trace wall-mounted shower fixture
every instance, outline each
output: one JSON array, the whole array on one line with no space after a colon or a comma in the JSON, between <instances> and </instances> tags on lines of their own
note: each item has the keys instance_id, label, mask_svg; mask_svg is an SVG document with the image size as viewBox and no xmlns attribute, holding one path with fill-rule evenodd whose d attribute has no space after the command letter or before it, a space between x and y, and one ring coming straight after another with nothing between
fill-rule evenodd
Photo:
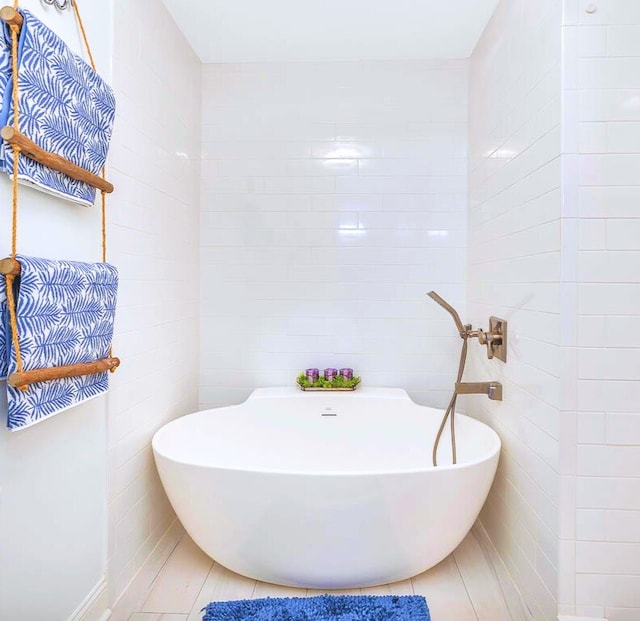
<instances>
[{"instance_id":1,"label":"wall-mounted shower fixture","mask_svg":"<svg viewBox=\"0 0 640 621\"><path fill-rule=\"evenodd\" d=\"M492 358L495 356L506 362L506 321L494 317L490 318L490 328L488 332L481 330L473 330L471 324L463 325L457 311L434 291L430 291L427 295L445 309L452 317L459 334L463 341L457 375L453 394L443 417L433 448L432 455L433 465L437 467L437 453L440 440L448 419L450 420L451 434L452 462L456 464L455 414L455 410L458 394L485 394L492 400L502 400L502 385L498 382L462 382L467 353L469 338L477 337L481 344L487 345L488 357Z\"/></svg>"},{"instance_id":2,"label":"wall-mounted shower fixture","mask_svg":"<svg viewBox=\"0 0 640 621\"><path fill-rule=\"evenodd\" d=\"M479 343L487 346L487 355L490 360L495 357L506 363L507 353L507 321L496 317L490 317L489 324L489 330L485 331L481 329L473 330L471 324L467 324L463 325L457 311L434 291L430 291L427 295L449 312L453 318L461 338L478 338Z\"/></svg>"}]
</instances>

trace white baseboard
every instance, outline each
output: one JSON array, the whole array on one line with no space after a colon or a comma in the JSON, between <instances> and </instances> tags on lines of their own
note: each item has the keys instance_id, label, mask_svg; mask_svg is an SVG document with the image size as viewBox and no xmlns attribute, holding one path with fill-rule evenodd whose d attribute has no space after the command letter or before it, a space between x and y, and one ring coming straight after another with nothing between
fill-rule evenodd
<instances>
[{"instance_id":1,"label":"white baseboard","mask_svg":"<svg viewBox=\"0 0 640 621\"><path fill-rule=\"evenodd\" d=\"M486 557L492 569L503 595L505 601L509 610L510 616L513 621L533 621L533 617L525 603L524 599L511 577L498 552L483 525L477 520L472 529L472 530Z\"/></svg>"},{"instance_id":2,"label":"white baseboard","mask_svg":"<svg viewBox=\"0 0 640 621\"><path fill-rule=\"evenodd\" d=\"M103 577L76 610L72 614L67 621L107 621L112 614L108 607L108 599L106 578Z\"/></svg>"},{"instance_id":3,"label":"white baseboard","mask_svg":"<svg viewBox=\"0 0 640 621\"><path fill-rule=\"evenodd\" d=\"M151 585L153 581L177 544L185 533L184 528L176 518L148 557L144 564L129 583L126 588L112 607L110 621L127 621L132 612L136 611L145 600Z\"/></svg>"}]
</instances>

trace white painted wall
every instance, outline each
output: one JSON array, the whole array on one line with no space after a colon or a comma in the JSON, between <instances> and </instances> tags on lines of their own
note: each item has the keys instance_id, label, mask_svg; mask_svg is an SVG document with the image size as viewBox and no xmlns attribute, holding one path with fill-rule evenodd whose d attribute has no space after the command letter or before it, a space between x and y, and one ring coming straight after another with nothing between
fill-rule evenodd
<instances>
[{"instance_id":1,"label":"white painted wall","mask_svg":"<svg viewBox=\"0 0 640 621\"><path fill-rule=\"evenodd\" d=\"M204 65L202 115L203 146L200 241L202 337L200 402L203 408L241 401L257 386L292 385L298 372L308 367L352 366L366 384L404 387L419 401L442 406L449 399L459 344L451 319L424 294L434 288L461 309L465 305L467 61L413 61L409 62L291 63Z\"/></svg>"},{"instance_id":2,"label":"white painted wall","mask_svg":"<svg viewBox=\"0 0 640 621\"><path fill-rule=\"evenodd\" d=\"M108 572L110 604L114 603L175 519L158 478L149 444L154 431L170 420L193 411L197 408L198 322L198 240L200 145L200 63L159 0L114 0L114 45L113 72L118 108L109 172L116 189L110 208L110 259L119 267L121 279L114 351L123 359L122 366L113 377L108 416L109 528Z\"/></svg>"},{"instance_id":3,"label":"white painted wall","mask_svg":"<svg viewBox=\"0 0 640 621\"><path fill-rule=\"evenodd\" d=\"M636 334L640 304L640 175L640 3L617 0L595 2L595 13L586 12L587 1L569 0L564 2L563 53L565 58L563 77L563 196L563 234L572 252L564 263L567 276L565 310L574 321L574 329L566 335L566 358L573 382L568 392L576 395L571 414L572 449L566 470L567 488L573 495L562 544L565 550L567 579L561 601L563 613L606 618L610 621L634 621L640 618L640 342Z\"/></svg>"},{"instance_id":4,"label":"white painted wall","mask_svg":"<svg viewBox=\"0 0 640 621\"><path fill-rule=\"evenodd\" d=\"M561 266L560 115L561 7L557 1L502 0L472 56L470 65L469 136L469 223L468 320L486 328L490 314L509 320L508 364L487 360L485 350L472 343L469 379L502 381L504 388L504 402L493 402L478 396L464 399L469 412L493 426L503 439L503 449L497 477L481 519L536 620L549 621L557 615L559 523L560 412L562 408L560 297Z\"/></svg>"},{"instance_id":5,"label":"white painted wall","mask_svg":"<svg viewBox=\"0 0 640 621\"><path fill-rule=\"evenodd\" d=\"M1 382L0 434L0 619L28 619L32 621L66 620L103 577L105 568L106 532L106 462L105 439L106 397L98 398L23 431L10 433L5 428L6 400ZM98 209L85 209L24 187L20 192L19 251L37 256L91 261L100 260L100 217ZM83 16L100 73L110 80L111 29L111 2L104 1L97 3L83 3ZM20 5L32 11L60 35L75 50L83 53L74 17L70 11L59 13L51 7L43 7L38 0L24 0ZM0 237L0 255L7 256L10 251L10 182L4 175L0 180L0 220L3 224Z\"/></svg>"}]
</instances>

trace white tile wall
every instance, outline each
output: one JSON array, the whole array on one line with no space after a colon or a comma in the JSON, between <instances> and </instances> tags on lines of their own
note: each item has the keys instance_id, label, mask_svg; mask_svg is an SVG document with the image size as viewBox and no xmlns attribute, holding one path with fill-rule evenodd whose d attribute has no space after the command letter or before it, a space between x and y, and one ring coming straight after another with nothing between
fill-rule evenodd
<instances>
[{"instance_id":1,"label":"white tile wall","mask_svg":"<svg viewBox=\"0 0 640 621\"><path fill-rule=\"evenodd\" d=\"M114 349L123 364L112 378L108 419L109 493L109 523L108 576L110 603L117 599L174 519L154 467L149 440L156 429L171 419L197 409L198 320L198 277L197 242L199 191L200 125L200 63L159 0L128 1L114 0L114 48L113 69L118 111L108 174L117 188L109 202L109 259L119 267L121 280Z\"/></svg>"},{"instance_id":2,"label":"white tile wall","mask_svg":"<svg viewBox=\"0 0 640 621\"><path fill-rule=\"evenodd\" d=\"M640 618L640 585L638 555L640 551L640 421L640 344L634 328L638 321L640 249L640 218L637 199L640 194L638 163L640 159L640 85L638 81L640 12L637 3L620 0L595 3L597 10L588 14L586 0L567 3L563 31L565 63L577 79L563 78L565 107L575 100L579 103L568 117L564 133L583 137L566 155L576 159L577 176L567 180L566 195L574 197L581 234L576 244L577 274L578 331L574 343L578 397L577 426L575 567L576 573L575 600L564 603L574 606L574 613L605 617L611 621L627 621Z\"/></svg>"},{"instance_id":3,"label":"white tile wall","mask_svg":"<svg viewBox=\"0 0 640 621\"><path fill-rule=\"evenodd\" d=\"M467 61L281 63L204 66L202 108L201 287L202 337L200 402L205 407L241 401L257 386L290 385L299 371L307 367L352 366L367 384L406 387L417 400L442 406L449 397L459 344L450 318L424 295L433 288L461 309L465 303L467 76Z\"/></svg>"},{"instance_id":4,"label":"white tile wall","mask_svg":"<svg viewBox=\"0 0 640 621\"><path fill-rule=\"evenodd\" d=\"M567 424L560 414L568 395L562 390L561 377L572 361L561 356L561 279L564 268L560 255L566 240L561 235L561 138L560 125L561 11L558 1L502 0L471 57L469 105L469 205L468 320L486 329L490 314L509 320L509 364L487 360L485 350L472 342L468 379L499 380L504 384L504 402L492 402L476 395L465 400L468 411L493 426L502 437L503 450L496 480L481 518L523 596L534 620L548 621L557 617L558 584L565 585L565 574L558 575L566 552L560 541L560 528L573 529L573 521L563 513L560 498L573 493L572 481L560 477L562 462L567 459L560 445Z\"/></svg>"},{"instance_id":5,"label":"white tile wall","mask_svg":"<svg viewBox=\"0 0 640 621\"><path fill-rule=\"evenodd\" d=\"M133 4L115 0L115 76L120 105L110 175L121 191L112 202L112 258L123 271L116 347L126 363L114 378L109 417L109 574L112 602L127 584L173 518L153 468L148 439L161 423L196 407L197 335L197 281L201 300L200 405L205 407L241 401L255 386L286 384L305 366L353 366L367 383L406 386L418 401L442 405L449 396L458 344L449 318L423 296L432 287L462 310L469 299L467 319L485 327L490 313L510 320L509 365L487 361L475 343L467 378L498 379L506 386L502 404L469 396L466 408L499 430L504 449L494 488L481 518L536 619L546 620L562 614L630 621L640 617L639 583L640 520L640 340L636 327L640 296L637 278L640 266L640 45L640 10L627 0L607 0L587 14L585 0L502 0L467 66L467 61L205 65L203 70L157 0ZM167 361L147 371L149 359ZM467 272L467 199L469 235Z\"/></svg>"}]
</instances>

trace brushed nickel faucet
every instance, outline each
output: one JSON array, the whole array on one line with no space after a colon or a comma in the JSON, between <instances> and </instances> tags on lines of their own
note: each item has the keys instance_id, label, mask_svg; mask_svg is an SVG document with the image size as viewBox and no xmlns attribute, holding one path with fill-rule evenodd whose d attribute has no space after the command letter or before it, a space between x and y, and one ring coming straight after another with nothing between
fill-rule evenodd
<instances>
[{"instance_id":1,"label":"brushed nickel faucet","mask_svg":"<svg viewBox=\"0 0 640 621\"><path fill-rule=\"evenodd\" d=\"M497 400L502 401L502 386L501 382L491 381L489 382L460 382L455 384L455 390L456 394L485 394L492 400Z\"/></svg>"}]
</instances>

